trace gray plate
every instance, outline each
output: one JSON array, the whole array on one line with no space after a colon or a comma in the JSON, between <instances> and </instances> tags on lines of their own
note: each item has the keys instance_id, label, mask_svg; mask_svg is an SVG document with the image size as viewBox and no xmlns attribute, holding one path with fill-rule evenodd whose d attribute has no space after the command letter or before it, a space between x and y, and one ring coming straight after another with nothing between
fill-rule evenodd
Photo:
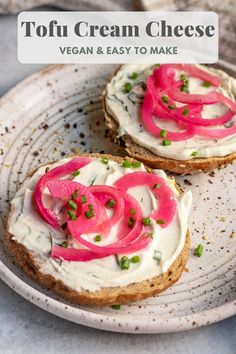
<instances>
[{"instance_id":1,"label":"gray plate","mask_svg":"<svg viewBox=\"0 0 236 354\"><path fill-rule=\"evenodd\" d=\"M213 323L236 313L236 261L235 252L236 238L229 237L236 228L236 164L215 172L215 174L200 174L193 176L176 178L185 191L191 188L194 200L190 223L192 248L188 266L189 272L185 272L177 284L160 295L141 302L124 306L118 311L107 308L92 308L73 305L32 281L13 263L11 256L5 253L2 230L0 240L2 246L0 252L0 277L12 288L33 303L57 315L72 321L89 326L114 331L136 333L157 333L183 330ZM50 160L57 160L80 149L86 152L109 152L115 154L123 153L106 138L100 99L100 95L108 76L115 67L110 65L85 66L73 65L53 65L30 77L18 85L0 100L0 130L1 138L0 159L1 165L0 186L0 213L3 231L10 201L30 170ZM200 258L193 255L193 251L198 243L204 244L204 255ZM232 71L234 67L224 63L225 68Z\"/></svg>"}]
</instances>

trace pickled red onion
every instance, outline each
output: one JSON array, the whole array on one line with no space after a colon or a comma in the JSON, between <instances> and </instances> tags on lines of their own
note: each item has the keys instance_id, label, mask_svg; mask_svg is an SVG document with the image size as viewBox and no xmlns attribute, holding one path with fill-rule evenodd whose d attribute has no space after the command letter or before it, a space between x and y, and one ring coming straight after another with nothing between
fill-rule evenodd
<instances>
[{"instance_id":1,"label":"pickled red onion","mask_svg":"<svg viewBox=\"0 0 236 354\"><path fill-rule=\"evenodd\" d=\"M124 210L124 202L121 193L117 190L110 186L97 185L93 186L87 187L88 192L93 195L93 197L98 203L101 211L105 206L101 202L101 193L103 199L105 195L105 200L108 200L106 196L112 196L116 201L116 206L114 207L114 211L113 215L109 218L104 210L102 213L102 215L100 210L100 219L98 221L94 218L87 221L87 223L85 219L81 220L81 217L77 218L77 220L68 220L68 228L73 237L80 241L81 239L81 234L90 232L94 232L101 233L103 237L106 237L109 232L112 225L116 223L122 218ZM94 221L94 225L90 226L92 220ZM92 202L88 202L93 205ZM88 224L88 227L84 226Z\"/></svg>"},{"instance_id":2,"label":"pickled red onion","mask_svg":"<svg viewBox=\"0 0 236 354\"><path fill-rule=\"evenodd\" d=\"M153 96L149 93L147 93L144 98L142 109L141 119L144 126L151 134L160 138L160 136L162 129L155 124L154 121L153 113L152 113L154 109L154 101ZM176 141L180 141L189 139L194 136L194 128L188 125L189 126L186 126L184 131L177 132L173 132L166 130L166 137L171 140Z\"/></svg>"},{"instance_id":3,"label":"pickled red onion","mask_svg":"<svg viewBox=\"0 0 236 354\"><path fill-rule=\"evenodd\" d=\"M180 70L184 71L190 75L200 79L204 81L208 82L212 85L218 88L221 83L221 79L217 76L203 70L194 65L188 64L174 64L173 67L177 68Z\"/></svg>"},{"instance_id":4,"label":"pickled red onion","mask_svg":"<svg viewBox=\"0 0 236 354\"><path fill-rule=\"evenodd\" d=\"M166 64L163 64L158 70L154 70L153 74L156 79L158 80L161 90L165 92L169 97L176 101L191 104L189 103L196 104L213 104L218 102L217 97L215 91L212 91L204 95L202 94L192 94L184 93L172 87L168 77L167 71L170 66Z\"/></svg>"},{"instance_id":5,"label":"pickled red onion","mask_svg":"<svg viewBox=\"0 0 236 354\"><path fill-rule=\"evenodd\" d=\"M107 248L93 245L96 250L96 252L86 249L66 248L58 246L53 246L51 256L53 258L66 260L71 261L89 261L95 259L104 258L108 256L119 254L128 254L136 252L146 248L151 241L151 237L143 237L129 245L111 248Z\"/></svg>"},{"instance_id":6,"label":"pickled red onion","mask_svg":"<svg viewBox=\"0 0 236 354\"><path fill-rule=\"evenodd\" d=\"M212 138L222 138L235 133L235 128L209 129L205 129L202 127L211 127L224 124L230 121L236 113L236 103L227 97L214 90L204 95L187 94L176 89L185 83L181 80L175 82L173 72L175 67L203 80L208 82L217 88L221 81L218 77L198 68L193 65L175 64L167 64L153 70L153 74L148 77L147 82L147 90L143 102L141 113L141 119L145 128L153 135L161 138L162 129L158 126L158 119L174 120L181 131L177 132L172 132L165 130L165 138L175 141L187 140L196 135ZM204 104L212 104L215 103L222 103L230 109L224 114L216 118L202 118L202 110ZM186 103L188 104L181 107L176 106L176 102ZM161 100L165 94L166 101Z\"/></svg>"},{"instance_id":7,"label":"pickled red onion","mask_svg":"<svg viewBox=\"0 0 236 354\"><path fill-rule=\"evenodd\" d=\"M146 172L133 172L135 173L130 173L123 176L115 183L116 187L126 192L131 188L139 185L142 186L147 186L152 189L152 191L155 195L158 201L158 208L152 213L150 217L156 220L163 220L164 222L160 227L166 228L173 220L176 210L176 200L175 200L172 192L166 183L164 179L157 175ZM159 186L159 188L154 188L155 184Z\"/></svg>"},{"instance_id":8,"label":"pickled red onion","mask_svg":"<svg viewBox=\"0 0 236 354\"><path fill-rule=\"evenodd\" d=\"M80 210L81 212L79 216L76 212L77 219L71 222L68 215L67 219L68 223L73 222L73 227L76 228L76 233L80 234L88 232L93 229L97 225L99 220L102 222L101 217L101 209L96 198L92 194L87 187L77 182L69 180L57 180L51 179L53 180L48 181L46 185L48 188L53 198L58 199L67 198L71 198L72 194L76 191L78 192L78 197L74 198L74 202L81 206L76 211ZM94 217L89 219L86 218L85 214L88 210L88 205L93 205ZM81 200L82 195L86 197L87 202L82 204Z\"/></svg>"},{"instance_id":9,"label":"pickled red onion","mask_svg":"<svg viewBox=\"0 0 236 354\"><path fill-rule=\"evenodd\" d=\"M48 181L53 178L60 178L66 176L74 171L83 167L90 163L93 159L86 157L78 157L60 166L54 168L42 176L37 183L35 189L34 194L34 198L37 210L42 218L49 224L54 228L58 228L60 227L53 212L49 209L45 208L42 201L42 194L45 188Z\"/></svg>"}]
</instances>

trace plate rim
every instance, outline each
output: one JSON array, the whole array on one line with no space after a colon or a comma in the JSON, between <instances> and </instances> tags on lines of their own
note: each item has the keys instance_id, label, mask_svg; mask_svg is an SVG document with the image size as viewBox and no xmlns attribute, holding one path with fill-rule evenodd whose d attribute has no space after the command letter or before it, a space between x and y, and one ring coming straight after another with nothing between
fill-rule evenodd
<instances>
[{"instance_id":1,"label":"plate rim","mask_svg":"<svg viewBox=\"0 0 236 354\"><path fill-rule=\"evenodd\" d=\"M76 323L90 327L114 332L143 334L176 332L193 329L212 324L232 316L236 315L236 300L233 300L219 306L192 314L173 317L169 319L162 318L155 321L140 322L139 318L136 314L133 319L126 320L125 316L119 318L115 322L113 314L100 314L73 307L73 305L65 304L45 294L41 291L36 289L21 279L0 260L0 278L13 290L27 300L48 312L65 319ZM51 64L30 75L18 83L0 98L0 110L8 100L29 83L55 71L60 70L69 65L77 65L75 64ZM217 63L236 71L236 66L221 60L220 59ZM66 311L62 308L66 306Z\"/></svg>"}]
</instances>

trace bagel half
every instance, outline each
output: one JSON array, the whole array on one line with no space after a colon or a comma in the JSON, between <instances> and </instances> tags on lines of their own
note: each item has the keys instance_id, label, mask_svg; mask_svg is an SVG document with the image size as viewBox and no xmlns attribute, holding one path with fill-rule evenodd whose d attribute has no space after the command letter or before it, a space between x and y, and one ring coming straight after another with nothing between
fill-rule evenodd
<instances>
[{"instance_id":1,"label":"bagel half","mask_svg":"<svg viewBox=\"0 0 236 354\"><path fill-rule=\"evenodd\" d=\"M133 158L143 162L143 163L152 168L159 168L173 173L182 174L191 174L210 171L219 167L223 167L236 159L236 141L235 144L235 151L225 155L226 156L196 157L182 160L158 155L145 146L136 142L127 132L120 134L122 127L115 116L114 112L109 109L107 102L107 88L113 79L124 66L117 69L109 79L106 87L101 97L106 125L108 129L108 136L116 143L123 147L128 154ZM219 73L222 77L224 82L230 81L229 85L232 89L232 90L235 99L236 95L236 79L230 77L222 71L214 69L213 73Z\"/></svg>"},{"instance_id":2,"label":"bagel half","mask_svg":"<svg viewBox=\"0 0 236 354\"><path fill-rule=\"evenodd\" d=\"M94 306L120 304L124 304L135 301L141 300L160 293L174 284L180 277L185 268L189 256L190 244L190 236L188 230L187 232L183 249L165 273L140 282L135 282L124 286L108 287L104 287L98 290L94 291L83 290L77 291L64 284L64 282L58 279L53 276L42 271L39 259L39 255L31 251L22 244L17 241L15 236L9 232L12 220L14 209L11 209L7 222L7 231L5 236L5 240L7 247L20 266L22 267L26 274L41 284L51 289L66 299L70 300L75 303L80 304ZM106 157L111 160L120 163L125 159L109 155L91 154L89 155L82 155L100 158ZM128 157L126 160L133 161L133 159Z\"/></svg>"}]
</instances>

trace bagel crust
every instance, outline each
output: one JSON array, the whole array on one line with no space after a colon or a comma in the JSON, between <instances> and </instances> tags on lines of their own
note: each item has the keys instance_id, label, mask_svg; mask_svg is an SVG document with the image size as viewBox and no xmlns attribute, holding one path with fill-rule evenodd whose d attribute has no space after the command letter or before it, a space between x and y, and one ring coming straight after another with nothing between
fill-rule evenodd
<instances>
[{"instance_id":1,"label":"bagel crust","mask_svg":"<svg viewBox=\"0 0 236 354\"><path fill-rule=\"evenodd\" d=\"M40 271L40 266L37 262L36 254L30 251L23 245L17 242L9 232L9 226L13 210L10 211L7 222L7 231L5 235L5 242L6 246L17 262L22 267L26 274L41 284L51 289L56 293L60 295L64 298L70 300L74 303L78 304L94 306L103 306L117 304L126 304L134 301L138 301L162 292L174 284L180 277L185 268L189 256L190 246L190 235L188 231L187 233L184 246L181 252L169 268L167 272L160 275L144 281L132 283L125 286L100 288L102 289L95 291L89 291L85 290L81 291L75 291L67 286L60 280L55 279L52 275L44 273ZM98 157L106 157L117 162L122 162L124 158L108 155L92 154L83 155L83 156ZM132 158L126 157L129 161L134 161Z\"/></svg>"},{"instance_id":2,"label":"bagel crust","mask_svg":"<svg viewBox=\"0 0 236 354\"><path fill-rule=\"evenodd\" d=\"M157 155L145 148L141 146L136 144L129 135L124 135L120 138L117 138L119 125L111 115L106 111L105 96L102 96L106 127L107 126L109 129L109 135L115 142L120 144L131 157L138 160L143 162L146 165L152 168L157 168L174 173L183 175L187 174L191 174L210 171L217 168L225 166L232 162L236 159L236 152L235 152L223 157L200 158L196 158L188 160L176 160L162 157Z\"/></svg>"}]
</instances>

